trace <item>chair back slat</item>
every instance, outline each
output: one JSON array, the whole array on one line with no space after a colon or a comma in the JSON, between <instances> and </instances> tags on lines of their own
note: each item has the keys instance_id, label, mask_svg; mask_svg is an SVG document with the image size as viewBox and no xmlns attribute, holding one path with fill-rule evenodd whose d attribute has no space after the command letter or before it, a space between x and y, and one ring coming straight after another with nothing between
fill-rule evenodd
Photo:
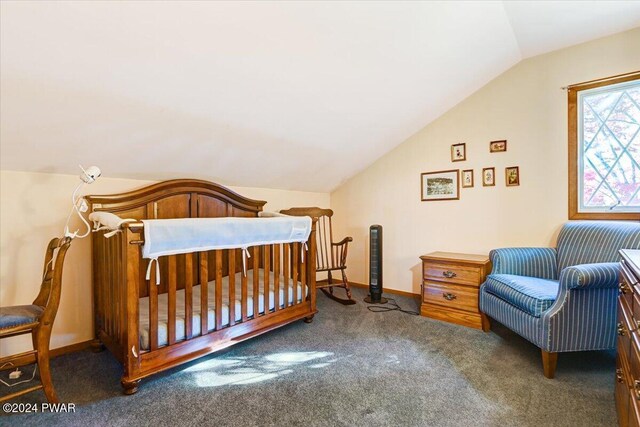
<instances>
[{"instance_id":1,"label":"chair back slat","mask_svg":"<svg viewBox=\"0 0 640 427\"><path fill-rule=\"evenodd\" d=\"M60 239L54 238L49 242L46 253L44 265L43 278L40 291L33 303L46 308L41 318L41 322L53 323L56 315L60 300L63 268L65 257L71 243L71 239L67 238Z\"/></svg>"},{"instance_id":2,"label":"chair back slat","mask_svg":"<svg viewBox=\"0 0 640 427\"><path fill-rule=\"evenodd\" d=\"M295 216L309 216L315 221L315 231L314 248L316 260L315 272L327 272L326 284L319 285L307 272L305 278L305 268L301 258L292 260L295 266L299 264L297 272L294 272L294 287L297 280L301 280L302 300L306 299L305 280L314 280L316 289L327 288L332 292L334 287L341 287L346 290L347 298L351 300L351 293L346 273L346 260L349 242L354 240L349 236L338 242L334 242L332 223L333 210L315 207L297 207L279 211L283 214ZM332 272L337 270L341 273L342 278L338 283L333 279ZM288 284L285 284L285 293L288 292ZM287 270L285 270L285 280L288 280ZM284 268L287 268L288 263L284 262ZM285 251L284 258L289 259ZM294 304L298 301L294 297ZM285 303L289 301L287 296ZM294 292L298 291L296 286Z\"/></svg>"}]
</instances>

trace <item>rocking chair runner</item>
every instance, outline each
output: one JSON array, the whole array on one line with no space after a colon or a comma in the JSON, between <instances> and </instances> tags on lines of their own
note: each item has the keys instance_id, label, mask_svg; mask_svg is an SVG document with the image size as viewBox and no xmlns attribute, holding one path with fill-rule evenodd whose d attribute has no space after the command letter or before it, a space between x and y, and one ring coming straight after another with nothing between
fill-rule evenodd
<instances>
[{"instance_id":1,"label":"rocking chair runner","mask_svg":"<svg viewBox=\"0 0 640 427\"><path fill-rule=\"evenodd\" d=\"M348 300L352 302L352 296L351 291L345 270L348 247L348 243L352 241L352 237L346 237L339 242L334 243L332 231L331 220L334 212L330 209L326 209L315 207L296 207L285 210L279 212L286 215L299 216L309 216L313 218L317 218L317 230L316 234L317 248L316 254L317 258L316 268L316 272L327 272L328 277L327 283L317 282L316 289L328 289L331 295L333 295L333 287L339 287L345 289ZM332 272L340 270L342 279L341 283L333 283Z\"/></svg>"},{"instance_id":2,"label":"rocking chair runner","mask_svg":"<svg viewBox=\"0 0 640 427\"><path fill-rule=\"evenodd\" d=\"M27 361L27 363L37 363L40 375L41 384L0 397L0 402L4 401L38 390L42 388L49 403L59 403L52 381L49 366L49 347L51 332L60 300L63 265L66 253L71 243L71 238L53 238L47 248L44 263L44 268L40 290L38 295L31 305L0 307L0 339L24 334L31 333L34 350L6 357L0 359L0 367L4 366L1 370L11 369L26 364L21 363L14 366L13 362L19 360Z\"/></svg>"}]
</instances>

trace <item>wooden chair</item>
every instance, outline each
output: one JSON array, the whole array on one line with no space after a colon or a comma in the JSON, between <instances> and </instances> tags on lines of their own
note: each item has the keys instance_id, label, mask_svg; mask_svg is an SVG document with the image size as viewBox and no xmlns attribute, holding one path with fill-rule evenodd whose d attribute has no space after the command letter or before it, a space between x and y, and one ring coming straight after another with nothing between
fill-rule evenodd
<instances>
[{"instance_id":1,"label":"wooden chair","mask_svg":"<svg viewBox=\"0 0 640 427\"><path fill-rule=\"evenodd\" d=\"M309 216L313 218L317 218L316 233L317 250L316 255L317 260L316 267L316 272L327 272L328 277L327 283L317 282L316 288L324 290L328 288L330 294L333 295L333 287L339 287L345 289L348 300L352 302L352 295L348 280L345 272L348 247L348 243L353 241L352 237L346 237L335 244L333 238L331 220L334 212L330 209L324 209L316 207L296 207L285 210L279 212L286 215L299 216ZM340 283L333 283L332 271L340 271L342 279Z\"/></svg>"},{"instance_id":2,"label":"wooden chair","mask_svg":"<svg viewBox=\"0 0 640 427\"><path fill-rule=\"evenodd\" d=\"M40 376L41 384L0 397L0 402L5 401L37 390L43 389L49 403L58 403L59 401L52 383L49 364L49 347L51 332L56 315L60 300L63 265L66 253L71 243L71 239L66 237L62 239L55 238L50 241L45 255L43 276L39 294L31 305L0 307L0 339L11 337L28 333L32 333L33 350L0 359L0 366L5 366L1 370L12 369L26 364L37 363Z\"/></svg>"}]
</instances>

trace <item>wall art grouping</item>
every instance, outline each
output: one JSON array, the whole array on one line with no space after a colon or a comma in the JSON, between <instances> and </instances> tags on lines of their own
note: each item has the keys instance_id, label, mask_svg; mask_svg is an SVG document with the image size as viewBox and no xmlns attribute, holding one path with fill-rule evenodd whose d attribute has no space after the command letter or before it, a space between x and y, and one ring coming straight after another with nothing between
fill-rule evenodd
<instances>
[{"instance_id":1,"label":"wall art grouping","mask_svg":"<svg viewBox=\"0 0 640 427\"><path fill-rule=\"evenodd\" d=\"M474 188L474 169L468 169L460 170L456 169L442 171L426 172L421 174L421 201L449 200L458 200L460 188ZM505 186L512 187L520 185L520 175L519 166L511 166L505 168ZM493 166L489 167L485 167L481 169L481 182L483 187L492 187L496 186L496 168ZM467 156L466 143L461 142L451 145L451 162L456 162L467 161ZM489 142L489 153L501 153L507 151L507 139L503 140L494 140Z\"/></svg>"}]
</instances>

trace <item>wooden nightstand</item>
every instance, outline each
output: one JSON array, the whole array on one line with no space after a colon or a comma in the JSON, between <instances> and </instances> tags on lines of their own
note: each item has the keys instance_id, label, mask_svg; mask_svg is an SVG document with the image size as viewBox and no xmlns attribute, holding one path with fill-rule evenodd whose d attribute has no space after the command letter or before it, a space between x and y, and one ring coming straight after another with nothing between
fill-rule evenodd
<instances>
[{"instance_id":1,"label":"wooden nightstand","mask_svg":"<svg viewBox=\"0 0 640 427\"><path fill-rule=\"evenodd\" d=\"M422 261L422 294L421 315L432 318L475 328L482 329L482 321L478 306L479 287L491 270L491 264L488 256L441 252L434 252L420 257Z\"/></svg>"}]
</instances>

